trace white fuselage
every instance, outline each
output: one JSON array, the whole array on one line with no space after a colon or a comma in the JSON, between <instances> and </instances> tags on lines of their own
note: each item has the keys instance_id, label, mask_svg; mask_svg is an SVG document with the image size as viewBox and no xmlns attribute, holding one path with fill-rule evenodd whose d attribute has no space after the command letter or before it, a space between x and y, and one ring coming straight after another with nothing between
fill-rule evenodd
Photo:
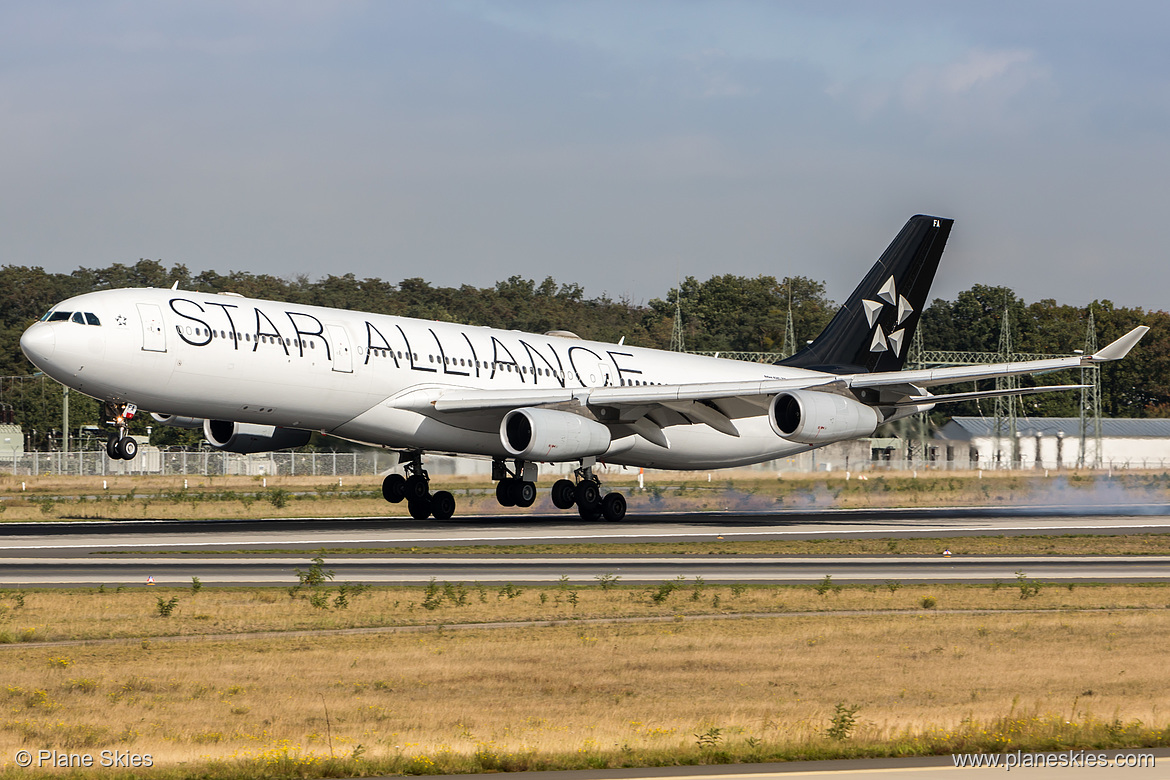
<instances>
[{"instance_id":1,"label":"white fuselage","mask_svg":"<svg viewBox=\"0 0 1170 780\"><path fill-rule=\"evenodd\" d=\"M47 375L94 398L136 403L142 409L172 415L313 430L350 440L394 448L508 458L499 433L499 415L429 412L420 400L454 388L485 390L591 388L609 386L678 385L807 377L812 381L826 376L818 372L545 335L179 290L127 289L88 293L60 303L52 312L83 313L82 320L42 321L29 328L21 341L27 355ZM675 469L719 468L760 462L811 449L808 445L784 440L773 431L762 408L759 413L737 418L738 438L699 423L670 426L668 449L633 434L600 458L611 463Z\"/></svg>"}]
</instances>

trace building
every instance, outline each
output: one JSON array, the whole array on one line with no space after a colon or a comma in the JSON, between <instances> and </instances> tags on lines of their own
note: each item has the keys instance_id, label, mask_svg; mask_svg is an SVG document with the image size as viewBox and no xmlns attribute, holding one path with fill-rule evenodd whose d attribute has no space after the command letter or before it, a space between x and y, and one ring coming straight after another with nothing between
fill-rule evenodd
<instances>
[{"instance_id":1,"label":"building","mask_svg":"<svg viewBox=\"0 0 1170 780\"><path fill-rule=\"evenodd\" d=\"M1123 468L1170 468L1170 418L1124 418L1100 420L1100 458L1097 452L1097 439L1090 427L1084 443L1085 453L1081 453L1081 418L1022 418L1017 420L1015 442L1006 430L1006 419L1000 437L995 436L995 418L969 417L953 417L934 437L932 452L935 462L941 466L944 462L951 468L1070 468L1095 466Z\"/></svg>"},{"instance_id":2,"label":"building","mask_svg":"<svg viewBox=\"0 0 1170 780\"><path fill-rule=\"evenodd\" d=\"M24 456L24 437L22 429L15 422L15 414L11 405L4 403L0 403L0 459L9 459L13 462Z\"/></svg>"}]
</instances>

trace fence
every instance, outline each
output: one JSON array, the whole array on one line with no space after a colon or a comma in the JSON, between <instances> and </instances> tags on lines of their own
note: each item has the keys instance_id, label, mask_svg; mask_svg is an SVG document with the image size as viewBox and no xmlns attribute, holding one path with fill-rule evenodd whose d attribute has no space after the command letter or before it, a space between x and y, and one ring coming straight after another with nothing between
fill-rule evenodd
<instances>
[{"instance_id":1,"label":"fence","mask_svg":"<svg viewBox=\"0 0 1170 780\"><path fill-rule=\"evenodd\" d=\"M352 476L376 474L391 467L396 459L390 455L373 451L355 452L280 452L243 455L207 450L162 451L153 447L141 447L137 457L130 461L110 459L104 451L50 452L35 452L7 457L0 451L0 471L20 476L63 475L107 476L130 474L179 475L314 476Z\"/></svg>"},{"instance_id":2,"label":"fence","mask_svg":"<svg viewBox=\"0 0 1170 780\"><path fill-rule=\"evenodd\" d=\"M108 476L134 474L192 476L208 475L345 477L382 474L396 466L396 453L370 450L350 452L282 452L241 455L208 450L162 451L154 447L143 446L133 461L112 460L103 451L0 453L0 472L21 476L71 475L78 476ZM878 460L827 458L820 450L816 457L809 453L754 465L742 470L780 474L817 473L854 474L881 472L1004 472L1036 473L1075 469L1076 465L1042 461L1011 462L922 460ZM491 475L490 460L428 455L425 460L426 469L433 475ZM1132 458L1121 460L1107 460L1091 468L1095 470L1170 470L1170 458ZM540 468L545 475L570 473L574 464L547 464ZM712 469L714 475L725 473Z\"/></svg>"}]
</instances>

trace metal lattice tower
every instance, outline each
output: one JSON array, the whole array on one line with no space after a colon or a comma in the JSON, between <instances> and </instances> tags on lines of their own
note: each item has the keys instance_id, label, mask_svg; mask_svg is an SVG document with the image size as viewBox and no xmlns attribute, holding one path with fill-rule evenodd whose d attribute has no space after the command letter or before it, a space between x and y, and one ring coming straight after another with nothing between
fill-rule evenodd
<instances>
[{"instance_id":1,"label":"metal lattice tower","mask_svg":"<svg viewBox=\"0 0 1170 780\"><path fill-rule=\"evenodd\" d=\"M929 412L921 412L914 416L915 423L912 427L917 439L919 457L923 463L929 461L928 438L930 427ZM924 352L921 328L916 328L911 343L906 362L910 365L921 365Z\"/></svg>"},{"instance_id":2,"label":"metal lattice tower","mask_svg":"<svg viewBox=\"0 0 1170 780\"><path fill-rule=\"evenodd\" d=\"M1014 467L1020 460L1017 422L1018 406L1018 396L996 396L994 407L994 423L993 432L997 462L1002 462L1002 438L1005 434L1009 437L1011 458L1009 467ZM998 352L999 362L1011 362L1013 352L1011 335L1010 312L1007 301L1005 301ZM996 378L996 390L1012 390L1019 387L1019 378L1014 376Z\"/></svg>"},{"instance_id":3,"label":"metal lattice tower","mask_svg":"<svg viewBox=\"0 0 1170 780\"><path fill-rule=\"evenodd\" d=\"M1090 386L1081 390L1080 417L1081 423L1078 462L1078 467L1100 467L1102 459L1100 366L1096 365L1081 368L1081 383ZM1097 348L1094 312L1091 305L1088 312L1084 354L1093 356ZM1087 444L1090 434L1094 441L1094 451L1090 460L1087 451Z\"/></svg>"},{"instance_id":4,"label":"metal lattice tower","mask_svg":"<svg viewBox=\"0 0 1170 780\"><path fill-rule=\"evenodd\" d=\"M682 352L686 351L685 346L681 310L681 287L676 289L676 308L669 347L670 351Z\"/></svg>"},{"instance_id":5,"label":"metal lattice tower","mask_svg":"<svg viewBox=\"0 0 1170 780\"><path fill-rule=\"evenodd\" d=\"M796 350L796 344L793 319L792 314L792 306L791 283L789 285L789 295L782 351L782 355L786 358L795 354Z\"/></svg>"}]
</instances>

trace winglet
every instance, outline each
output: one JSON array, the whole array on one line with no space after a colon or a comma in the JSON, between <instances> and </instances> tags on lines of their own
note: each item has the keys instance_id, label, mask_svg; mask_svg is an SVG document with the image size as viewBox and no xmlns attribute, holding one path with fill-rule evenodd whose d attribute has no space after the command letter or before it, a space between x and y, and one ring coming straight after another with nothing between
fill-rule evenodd
<instances>
[{"instance_id":1,"label":"winglet","mask_svg":"<svg viewBox=\"0 0 1170 780\"><path fill-rule=\"evenodd\" d=\"M1146 326L1138 326L1120 338L1109 344L1094 354L1088 357L1089 362L1101 362L1117 360L1125 357L1150 328Z\"/></svg>"}]
</instances>

